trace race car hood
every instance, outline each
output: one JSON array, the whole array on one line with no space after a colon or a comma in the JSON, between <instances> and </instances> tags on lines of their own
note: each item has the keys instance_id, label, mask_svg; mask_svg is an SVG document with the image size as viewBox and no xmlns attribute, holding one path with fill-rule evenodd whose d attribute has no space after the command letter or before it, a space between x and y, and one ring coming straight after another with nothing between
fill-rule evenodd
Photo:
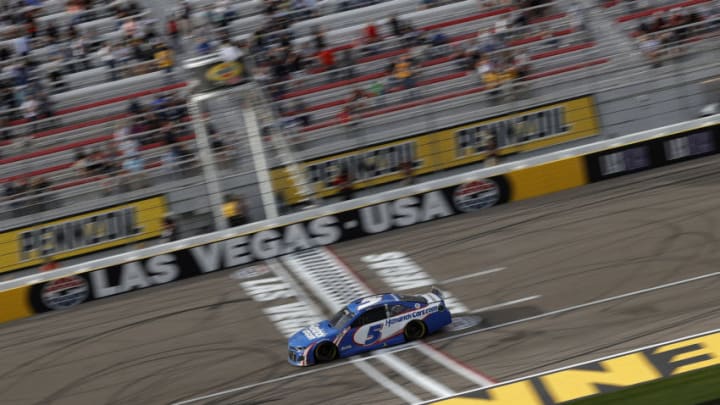
<instances>
[{"instance_id":1,"label":"race car hood","mask_svg":"<svg viewBox=\"0 0 720 405\"><path fill-rule=\"evenodd\" d=\"M300 330L291 336L289 340L289 345L293 347L306 347L312 343L319 341L332 341L337 334L337 330L330 326L329 322L326 320L306 327Z\"/></svg>"}]
</instances>

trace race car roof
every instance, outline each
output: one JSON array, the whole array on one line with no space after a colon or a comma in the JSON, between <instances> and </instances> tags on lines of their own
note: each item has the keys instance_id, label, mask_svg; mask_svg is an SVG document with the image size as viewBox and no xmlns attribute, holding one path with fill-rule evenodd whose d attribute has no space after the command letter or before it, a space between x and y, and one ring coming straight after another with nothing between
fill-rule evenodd
<instances>
[{"instance_id":1,"label":"race car roof","mask_svg":"<svg viewBox=\"0 0 720 405\"><path fill-rule=\"evenodd\" d=\"M354 313L358 312L360 306L364 304L369 307L373 307L377 305L401 302L414 302L426 304L427 302L423 297L411 295L406 295L387 293L380 294L362 297L355 300L348 304L347 308Z\"/></svg>"}]
</instances>

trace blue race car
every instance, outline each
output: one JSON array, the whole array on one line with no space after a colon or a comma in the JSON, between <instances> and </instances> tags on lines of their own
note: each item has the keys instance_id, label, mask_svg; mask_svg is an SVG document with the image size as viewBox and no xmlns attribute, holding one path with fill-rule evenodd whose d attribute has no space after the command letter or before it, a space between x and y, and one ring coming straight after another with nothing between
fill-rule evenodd
<instances>
[{"instance_id":1,"label":"blue race car","mask_svg":"<svg viewBox=\"0 0 720 405\"><path fill-rule=\"evenodd\" d=\"M330 319L307 327L294 334L289 340L289 362L296 366L306 366L322 363L368 351L419 339L437 331L451 323L451 315L445 305L441 292L434 287L429 294L413 295L383 294L359 298L345 306Z\"/></svg>"}]
</instances>

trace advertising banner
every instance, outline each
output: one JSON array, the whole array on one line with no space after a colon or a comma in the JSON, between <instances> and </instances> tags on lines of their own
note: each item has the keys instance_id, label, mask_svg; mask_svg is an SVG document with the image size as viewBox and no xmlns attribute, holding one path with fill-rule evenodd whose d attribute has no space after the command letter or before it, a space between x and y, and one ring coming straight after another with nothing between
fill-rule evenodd
<instances>
[{"instance_id":1,"label":"advertising banner","mask_svg":"<svg viewBox=\"0 0 720 405\"><path fill-rule=\"evenodd\" d=\"M590 181L595 182L649 169L676 163L720 152L720 126L703 128L609 149L590 154L585 157Z\"/></svg>"},{"instance_id":2,"label":"advertising banner","mask_svg":"<svg viewBox=\"0 0 720 405\"><path fill-rule=\"evenodd\" d=\"M260 227L236 236L204 240L196 245L170 249L132 261L53 279L0 292L0 322L25 317L37 313L74 307L81 303L240 266L294 252L376 234L465 213L470 213L508 202L522 200L582 186L588 183L717 153L720 142L720 126L706 126L659 137L641 140L621 146L546 161L541 164L517 167L502 174L485 178L479 173L474 179L461 176L431 190L417 189L414 193L351 209L307 217L300 221ZM160 221L166 211L164 199L156 197L95 212L66 218L33 227L6 232L5 246L17 246L11 254L16 263L30 262L47 253L75 255L107 246L157 236L160 232Z\"/></svg>"},{"instance_id":3,"label":"advertising banner","mask_svg":"<svg viewBox=\"0 0 720 405\"><path fill-rule=\"evenodd\" d=\"M357 190L404 179L403 165L410 164L416 176L483 161L487 156L488 135L493 134L497 140L500 155L506 155L538 149L596 135L600 132L594 100L590 95L580 98L564 101L506 115L476 121L432 132L307 161L300 164L319 196L328 197L338 193L333 181L342 168L347 168ZM285 169L279 166L270 172L275 190L283 190L284 197L291 205L298 202L297 193Z\"/></svg>"},{"instance_id":4,"label":"advertising banner","mask_svg":"<svg viewBox=\"0 0 720 405\"><path fill-rule=\"evenodd\" d=\"M242 58L235 61L225 62L216 58L210 58L190 63L186 63L185 68L189 71L196 82L195 92L207 92L243 84L248 82L249 76L248 66Z\"/></svg>"},{"instance_id":5,"label":"advertising banner","mask_svg":"<svg viewBox=\"0 0 720 405\"><path fill-rule=\"evenodd\" d=\"M388 231L462 213L474 212L499 204L507 202L510 194L509 186L503 175L490 178L476 180L356 209L312 218L305 221L263 230L210 244L196 246L151 257L146 259L66 277L34 285L30 288L29 299L35 313L68 308L86 301L108 297L132 291L243 265L259 260L263 260L294 252Z\"/></svg>"},{"instance_id":6,"label":"advertising banner","mask_svg":"<svg viewBox=\"0 0 720 405\"><path fill-rule=\"evenodd\" d=\"M40 265L44 258L52 257L55 261L158 237L162 230L162 220L168 211L164 197L158 196L111 207L100 210L62 218L28 227L10 230L0 233L0 273L22 269Z\"/></svg>"}]
</instances>

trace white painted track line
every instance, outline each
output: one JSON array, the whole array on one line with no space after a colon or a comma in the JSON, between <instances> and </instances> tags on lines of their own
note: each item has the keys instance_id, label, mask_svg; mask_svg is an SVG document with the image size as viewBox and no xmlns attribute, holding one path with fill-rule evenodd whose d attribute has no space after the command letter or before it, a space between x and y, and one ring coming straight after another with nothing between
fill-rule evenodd
<instances>
[{"instance_id":1,"label":"white painted track line","mask_svg":"<svg viewBox=\"0 0 720 405\"><path fill-rule=\"evenodd\" d=\"M643 294L654 291L667 288L720 276L720 272L714 272L695 277L623 294L586 303L567 307L541 314L483 328L473 330L433 340L428 343L438 343L455 339L479 333L495 330L514 325L528 322L573 311L600 304L614 301ZM265 385L276 383L335 368L342 367L355 362L365 361L378 355L374 355L368 357L350 360L343 362L292 374L268 380L261 381L215 393L174 403L174 405L183 405L197 402ZM415 345L405 345L391 349L390 352L394 353L412 349L416 349ZM701 334L693 336L700 336Z\"/></svg>"},{"instance_id":2,"label":"white painted track line","mask_svg":"<svg viewBox=\"0 0 720 405\"><path fill-rule=\"evenodd\" d=\"M542 297L541 295L535 295L518 299L497 304L477 309L469 311L469 313L475 314L497 309L504 307L526 302L538 299Z\"/></svg>"},{"instance_id":3,"label":"white painted track line","mask_svg":"<svg viewBox=\"0 0 720 405\"><path fill-rule=\"evenodd\" d=\"M497 268L481 271L461 276L451 278L438 282L439 285L444 285L460 281L491 274L502 271L507 269L504 267Z\"/></svg>"},{"instance_id":4,"label":"white painted track line","mask_svg":"<svg viewBox=\"0 0 720 405\"><path fill-rule=\"evenodd\" d=\"M391 368L404 376L407 380L435 396L442 392L455 392L412 366L393 354L377 357ZM311 290L315 296L323 302L327 308L334 312L343 307L346 303L339 301L339 297L331 296L329 291L316 279L317 273L308 268L303 268L303 264L290 255L283 259L296 276L303 279L307 288ZM329 259L328 263L318 264L322 266L331 266L337 269L335 273L336 281L347 280L345 287L367 294L372 294L370 288L359 279L351 269L347 267L335 255L324 249L315 249L319 258ZM363 372L367 369L372 369L371 364L365 363L363 367L358 367ZM374 369L373 375L364 373L374 380L375 375L382 375L378 370ZM385 380L389 380L388 376L384 376ZM390 380L389 383L398 385Z\"/></svg>"},{"instance_id":5,"label":"white painted track line","mask_svg":"<svg viewBox=\"0 0 720 405\"><path fill-rule=\"evenodd\" d=\"M481 387L483 387L495 384L496 382L478 373L474 370L469 369L423 341L416 344L416 349L428 357L437 362L457 374Z\"/></svg>"},{"instance_id":6,"label":"white painted track line","mask_svg":"<svg viewBox=\"0 0 720 405\"><path fill-rule=\"evenodd\" d=\"M553 369L501 382L489 387L483 387L482 389L492 388L492 387L510 384L520 381L527 380L541 376L558 372L570 369L589 364L601 362L610 359L630 354L647 350L654 348L688 340L720 332L720 328L698 333L683 337L656 343L610 355ZM431 399L415 405L429 404L441 400L446 399L450 396ZM460 396L478 391L480 389L471 389L454 395Z\"/></svg>"},{"instance_id":7,"label":"white painted track line","mask_svg":"<svg viewBox=\"0 0 720 405\"><path fill-rule=\"evenodd\" d=\"M314 315L321 316L323 315L320 309L313 300L311 300L304 290L290 275L286 269L279 263L277 259L270 259L265 261L265 262L274 274L293 287L294 292L299 296L300 302L305 303Z\"/></svg>"},{"instance_id":8,"label":"white painted track line","mask_svg":"<svg viewBox=\"0 0 720 405\"><path fill-rule=\"evenodd\" d=\"M397 396L410 404L422 401L405 389L384 375L373 366L366 362L357 362L353 364L371 379L379 383L384 387ZM287 283L292 285L302 302L307 303L311 310L317 314L322 315L322 312L309 297L303 288L293 278L277 259L270 259L265 261L273 272L280 277Z\"/></svg>"},{"instance_id":9,"label":"white painted track line","mask_svg":"<svg viewBox=\"0 0 720 405\"><path fill-rule=\"evenodd\" d=\"M483 332L501 328L557 315L593 306L618 300L644 294L651 292L676 286L720 276L720 272L714 272L703 275L664 284L652 287L605 298L581 304L570 306L528 317L484 328L472 330L454 335L434 340L433 342L441 342Z\"/></svg>"},{"instance_id":10,"label":"white painted track line","mask_svg":"<svg viewBox=\"0 0 720 405\"><path fill-rule=\"evenodd\" d=\"M369 377L409 404L420 402L421 400L413 394L381 373L375 368L366 362L356 362L355 365Z\"/></svg>"},{"instance_id":11,"label":"white painted track line","mask_svg":"<svg viewBox=\"0 0 720 405\"><path fill-rule=\"evenodd\" d=\"M446 386L422 373L393 354L389 353L382 353L377 356L377 359L381 361L394 370L405 377L409 381L414 382L414 383L437 396L447 396L454 395L455 392Z\"/></svg>"}]
</instances>

